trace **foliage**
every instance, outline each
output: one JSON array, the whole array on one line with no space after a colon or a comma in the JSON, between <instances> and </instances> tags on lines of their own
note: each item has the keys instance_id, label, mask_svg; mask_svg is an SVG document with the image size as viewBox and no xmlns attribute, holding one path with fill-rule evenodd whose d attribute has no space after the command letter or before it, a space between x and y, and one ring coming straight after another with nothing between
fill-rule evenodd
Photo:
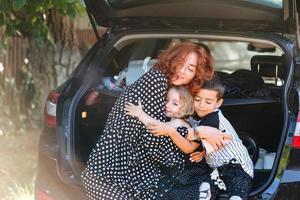
<instances>
[{"instance_id":1,"label":"foliage","mask_svg":"<svg viewBox=\"0 0 300 200\"><path fill-rule=\"evenodd\" d=\"M4 46L4 49L8 47L8 39L13 36L19 36L30 41L35 40L36 44L34 47L45 49L51 44L54 46L55 40L51 33L58 33L53 30L54 25L61 26L65 26L56 18L58 13L61 17L68 16L72 19L84 13L84 7L83 0L0 0L0 51ZM5 81L0 84L0 110L4 111L0 119L0 133L21 132L26 128L31 126L33 122L39 125L41 121L41 110L43 106L38 100L44 98L39 96L42 89L36 84L39 79L44 79L33 73L37 71L42 74L47 72L47 70L38 68L36 60L34 62L35 66L32 66L33 70L28 68L32 67L29 64L21 69L21 84L17 85L13 77L5 77ZM32 51L27 45L27 57L30 53L43 52L38 50ZM43 66L46 68L51 66L54 62L49 65ZM43 56L37 56L37 58L43 59Z\"/></svg>"},{"instance_id":2,"label":"foliage","mask_svg":"<svg viewBox=\"0 0 300 200\"><path fill-rule=\"evenodd\" d=\"M57 30L64 30L64 24L58 19L68 20L84 13L84 7L83 0L0 0L0 51L4 46L4 49L8 47L8 39L13 36L19 36L25 39L27 42L26 56L34 54L35 55L47 51L47 47L51 46L56 47L55 42L55 36L50 33L57 34ZM46 74L50 76L57 76L57 73L46 73L52 70L45 69L54 68L53 63L58 64L53 61L48 64L35 60L22 67L21 72L21 84L16 84L14 77L5 77L5 81L0 84L0 109L2 112L2 116L0 116L0 135L4 133L17 133L24 132L25 129L34 125L40 125L42 120L41 111L43 106L40 100L45 98L41 94L41 90L46 90L40 87L37 83L44 82L44 76L38 76L41 74ZM43 56L38 56L35 58L43 60ZM55 30L56 26L62 26L62 28ZM41 62L44 67L43 69L39 68ZM37 44L30 46L33 40ZM61 52L52 47L54 52ZM49 60L52 58L49 51ZM49 83L45 82L45 85L50 85ZM70 16L66 18L63 16ZM64 36L62 39L66 39Z\"/></svg>"},{"instance_id":3,"label":"foliage","mask_svg":"<svg viewBox=\"0 0 300 200\"><path fill-rule=\"evenodd\" d=\"M9 187L10 195L9 194L8 200L30 200L34 199L34 185L32 180L32 183L29 185L23 185L16 183L13 187Z\"/></svg>"},{"instance_id":4,"label":"foliage","mask_svg":"<svg viewBox=\"0 0 300 200\"><path fill-rule=\"evenodd\" d=\"M15 79L11 77L6 77L3 84L0 84L0 110L2 110L2 114L0 118L0 136L3 135L19 134L24 132L27 129L41 124L41 120L38 113L37 93L34 84L30 71L27 67L29 66L23 66L21 73L21 86L19 89L16 85Z\"/></svg>"},{"instance_id":5,"label":"foliage","mask_svg":"<svg viewBox=\"0 0 300 200\"><path fill-rule=\"evenodd\" d=\"M24 116L20 114L20 108L17 100L21 98L16 98L14 97L19 96L20 91L16 88L15 80L12 78L5 78L4 84L0 86L0 109L2 110L2 114L0 120L0 124L1 128L0 131L0 135L9 134L14 134L18 132L22 132L24 131L24 127L22 125L24 120Z\"/></svg>"},{"instance_id":6,"label":"foliage","mask_svg":"<svg viewBox=\"0 0 300 200\"><path fill-rule=\"evenodd\" d=\"M75 18L77 14L83 14L84 8L82 0L0 0L0 25L4 30L2 38L3 45L7 46L8 37L12 36L21 35L25 37L31 37L36 39L38 46L42 47L46 41L51 41L52 39L47 22L47 16L51 10L56 10L64 16L68 16L72 18Z\"/></svg>"}]
</instances>

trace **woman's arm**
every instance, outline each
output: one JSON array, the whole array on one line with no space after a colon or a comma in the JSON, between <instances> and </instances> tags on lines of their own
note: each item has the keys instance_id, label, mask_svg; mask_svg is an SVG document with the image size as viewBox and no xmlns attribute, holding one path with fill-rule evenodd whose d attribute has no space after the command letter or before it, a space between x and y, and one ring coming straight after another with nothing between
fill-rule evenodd
<instances>
[{"instance_id":1,"label":"woman's arm","mask_svg":"<svg viewBox=\"0 0 300 200\"><path fill-rule=\"evenodd\" d=\"M194 151L194 152L190 154L190 156L189 160L192 162L200 162L203 158L204 157L206 152L204 151Z\"/></svg>"},{"instance_id":2,"label":"woman's arm","mask_svg":"<svg viewBox=\"0 0 300 200\"><path fill-rule=\"evenodd\" d=\"M159 121L166 122L166 117L164 112L165 102L165 98L167 90L168 84L166 76L162 72L153 69L145 74L134 83L125 90L128 94L125 101L133 103L137 105L140 99L143 106L143 111L153 118ZM147 153L147 157L162 166L169 167L177 167L181 166L184 162L184 156L181 151L179 151L175 144L167 137L157 137L153 135L153 134L146 130L146 126L141 122L137 123L138 120L131 117L126 116L125 119L127 119L132 123L136 123L134 129L132 133L133 137L137 137L136 141L140 141L144 148ZM125 113L124 109L125 105L124 103L121 112ZM128 124L129 126L132 124Z\"/></svg>"},{"instance_id":3,"label":"woman's arm","mask_svg":"<svg viewBox=\"0 0 300 200\"><path fill-rule=\"evenodd\" d=\"M153 118L143 111L143 107L140 100L138 101L138 105L135 105L129 102L128 101L125 105L124 111L125 109L125 114L128 115L135 117L136 117L145 125L146 125L151 122L159 122L159 121Z\"/></svg>"}]
</instances>

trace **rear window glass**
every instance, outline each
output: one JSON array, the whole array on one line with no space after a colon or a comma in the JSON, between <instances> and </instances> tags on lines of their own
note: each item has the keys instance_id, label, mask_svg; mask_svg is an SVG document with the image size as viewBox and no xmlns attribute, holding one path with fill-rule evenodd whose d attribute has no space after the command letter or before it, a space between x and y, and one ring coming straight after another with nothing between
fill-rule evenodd
<instances>
[{"instance_id":1,"label":"rear window glass","mask_svg":"<svg viewBox=\"0 0 300 200\"><path fill-rule=\"evenodd\" d=\"M249 44L250 43L242 42L207 42L202 42L205 43L210 49L213 55L215 64L214 66L217 71L221 71L225 72L230 73L237 70L238 69L246 69L251 70L250 65L250 61L253 56L258 55L273 55L280 56L284 53L279 49L277 48L276 47L275 52L259 52L246 50Z\"/></svg>"},{"instance_id":2,"label":"rear window glass","mask_svg":"<svg viewBox=\"0 0 300 200\"><path fill-rule=\"evenodd\" d=\"M251 3L252 3L261 5L269 7L281 9L283 8L283 4L282 0L243 0Z\"/></svg>"},{"instance_id":3,"label":"rear window glass","mask_svg":"<svg viewBox=\"0 0 300 200\"><path fill-rule=\"evenodd\" d=\"M258 5L260 5L268 7L281 9L283 8L283 4L282 0L235 0L234 3L233 2L232 0L223 0L223 3L227 1L228 3L229 4L235 4L240 5L242 1L243 2L252 3ZM113 7L119 8L129 6L136 5L140 4L139 5L149 4L159 2L164 2L160 0L144 1L146 0L108 0L108 3ZM168 3L171 3L169 0Z\"/></svg>"},{"instance_id":4,"label":"rear window glass","mask_svg":"<svg viewBox=\"0 0 300 200\"><path fill-rule=\"evenodd\" d=\"M169 46L178 43L186 41L205 44L210 49L214 59L214 68L216 72L225 76L241 70L248 71L255 73L262 78L265 83L275 86L282 86L284 82L284 73L285 67L282 65L277 65L273 59L278 59L283 56L284 52L282 50L275 46L270 50L269 46L265 44L259 44L240 41L205 41L197 39L189 39L176 38L172 39L149 39L136 41L120 49L113 58L111 62L106 75L101 84L103 88L112 89L116 91L121 91L133 83L145 73L153 67L157 61L158 54ZM270 63L266 64L266 59L271 60ZM254 58L255 63L251 64ZM263 63L260 59L264 59ZM256 51L253 50L255 47Z\"/></svg>"}]
</instances>

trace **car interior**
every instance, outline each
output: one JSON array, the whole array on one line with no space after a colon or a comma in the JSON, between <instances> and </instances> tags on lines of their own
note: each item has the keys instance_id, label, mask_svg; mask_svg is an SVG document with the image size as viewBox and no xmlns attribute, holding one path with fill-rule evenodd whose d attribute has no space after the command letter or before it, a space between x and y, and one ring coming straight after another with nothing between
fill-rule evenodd
<instances>
[{"instance_id":1,"label":"car interior","mask_svg":"<svg viewBox=\"0 0 300 200\"><path fill-rule=\"evenodd\" d=\"M283 116L281 101L282 93L282 88L285 82L285 74L286 70L285 65L284 53L277 45L258 41L231 40L187 38L161 38L159 39L139 39L130 41L120 47L115 47L113 51L114 56L107 62L108 66L104 76L98 80L95 80L95 84L82 96L81 100L76 112L75 143L75 152L78 162L86 163L89 154L99 138L104 127L109 112L118 96L136 80L149 70L155 64L157 55L170 45L187 40L207 45L210 49L214 58L215 73L225 86L224 103L221 107L222 112L232 124L241 138L244 144L247 148L255 166L254 187L253 191L263 185L269 177L272 169L272 162L275 156L282 136ZM97 92L97 96L93 103L87 103L87 99L92 92ZM267 155L272 158L267 161L264 157ZM265 163L261 162L265 159Z\"/></svg>"}]
</instances>

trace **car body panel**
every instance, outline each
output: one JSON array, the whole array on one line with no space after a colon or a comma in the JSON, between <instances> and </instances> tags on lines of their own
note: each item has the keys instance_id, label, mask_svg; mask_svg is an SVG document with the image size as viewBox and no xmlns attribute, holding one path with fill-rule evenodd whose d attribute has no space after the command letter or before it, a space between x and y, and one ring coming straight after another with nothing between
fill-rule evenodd
<instances>
[{"instance_id":1,"label":"car body panel","mask_svg":"<svg viewBox=\"0 0 300 200\"><path fill-rule=\"evenodd\" d=\"M291 4L292 2L288 0L267 1L247 0L194 0L149 0L133 0L129 1L103 0L84 0L88 11L94 18L98 25L109 27L120 27L124 28L133 27L153 28L166 27L193 27L194 29L227 30L253 31L274 32L291 32L290 25L294 15Z\"/></svg>"}]
</instances>

